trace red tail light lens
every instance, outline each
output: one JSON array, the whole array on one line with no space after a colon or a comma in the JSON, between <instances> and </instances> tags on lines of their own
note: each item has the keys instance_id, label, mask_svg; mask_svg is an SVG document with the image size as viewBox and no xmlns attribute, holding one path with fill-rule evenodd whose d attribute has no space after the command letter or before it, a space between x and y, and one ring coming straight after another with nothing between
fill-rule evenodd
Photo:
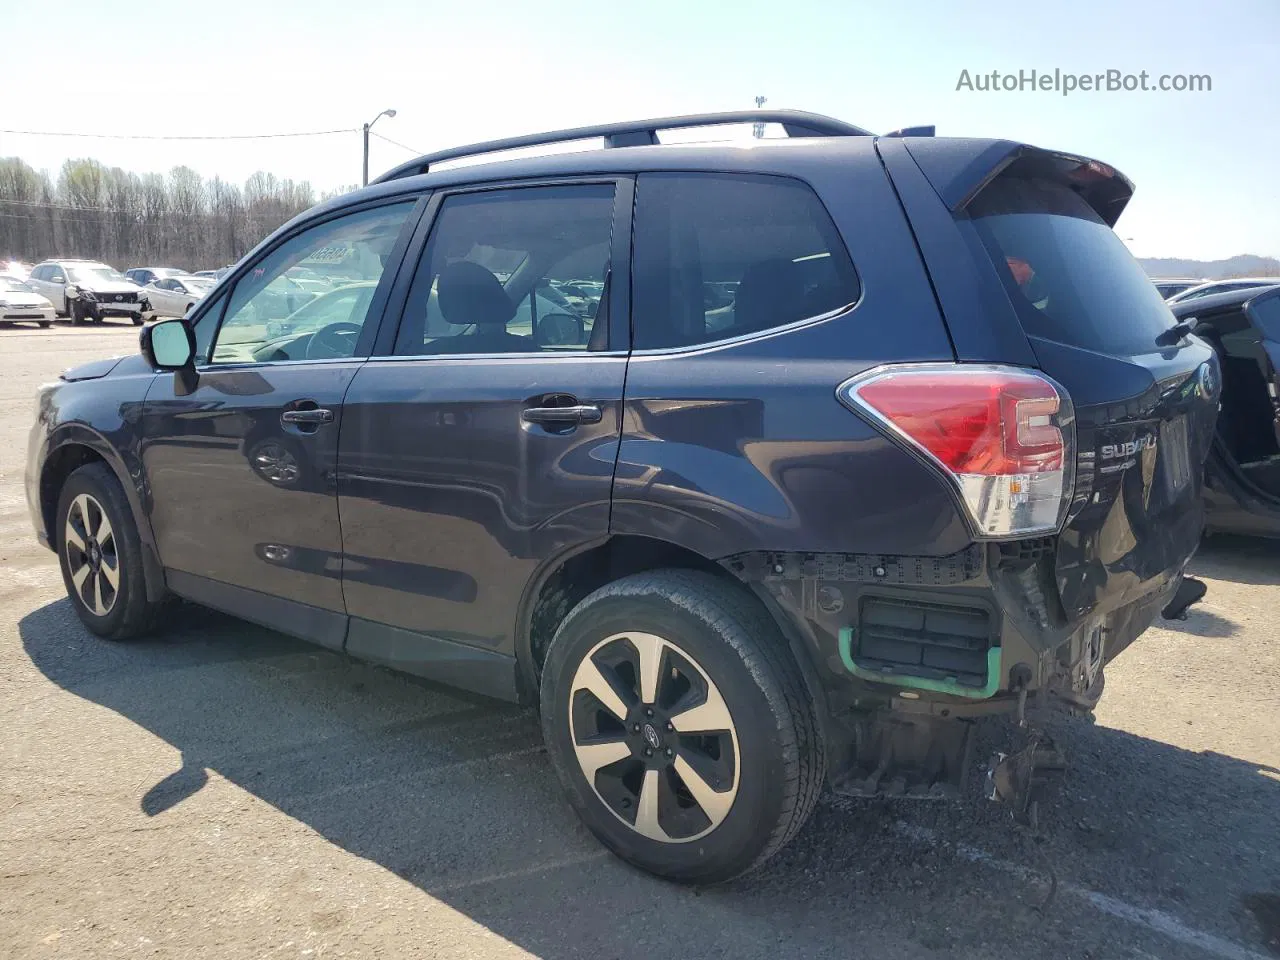
<instances>
[{"instance_id":1,"label":"red tail light lens","mask_svg":"<svg viewBox=\"0 0 1280 960\"><path fill-rule=\"evenodd\" d=\"M1071 493L1073 424L1069 397L1053 381L1034 371L987 365L931 364L881 368L847 382L838 391L843 400L934 460L957 486L980 536L1013 537L1055 531L1059 526Z\"/></svg>"}]
</instances>

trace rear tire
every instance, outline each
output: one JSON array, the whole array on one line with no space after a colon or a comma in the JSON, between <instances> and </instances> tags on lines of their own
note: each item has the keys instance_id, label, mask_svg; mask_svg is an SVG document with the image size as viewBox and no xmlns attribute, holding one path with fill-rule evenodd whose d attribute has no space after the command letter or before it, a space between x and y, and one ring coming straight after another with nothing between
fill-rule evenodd
<instances>
[{"instance_id":1,"label":"rear tire","mask_svg":"<svg viewBox=\"0 0 1280 960\"><path fill-rule=\"evenodd\" d=\"M142 546L126 496L117 478L107 465L100 462L81 466L69 476L60 494L53 531L67 593L81 621L93 633L108 640L128 640L145 634L155 627L164 604L148 601L142 563Z\"/></svg>"},{"instance_id":2,"label":"rear tire","mask_svg":"<svg viewBox=\"0 0 1280 960\"><path fill-rule=\"evenodd\" d=\"M825 755L815 711L796 660L773 620L755 598L739 586L699 571L662 570L627 576L592 593L566 616L550 645L542 676L540 712L548 753L571 802L589 829L616 855L642 869L679 883L705 884L727 881L760 865L790 841L811 814L825 773Z\"/></svg>"}]
</instances>

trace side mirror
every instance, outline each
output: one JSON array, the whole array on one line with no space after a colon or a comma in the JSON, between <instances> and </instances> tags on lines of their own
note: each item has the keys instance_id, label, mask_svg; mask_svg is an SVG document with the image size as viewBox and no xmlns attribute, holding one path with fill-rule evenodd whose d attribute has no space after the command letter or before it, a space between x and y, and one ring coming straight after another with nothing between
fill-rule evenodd
<instances>
[{"instance_id":1,"label":"side mirror","mask_svg":"<svg viewBox=\"0 0 1280 960\"><path fill-rule=\"evenodd\" d=\"M141 352L151 365L161 370L181 370L193 367L196 346L193 332L182 319L169 319L143 327L140 336Z\"/></svg>"}]
</instances>

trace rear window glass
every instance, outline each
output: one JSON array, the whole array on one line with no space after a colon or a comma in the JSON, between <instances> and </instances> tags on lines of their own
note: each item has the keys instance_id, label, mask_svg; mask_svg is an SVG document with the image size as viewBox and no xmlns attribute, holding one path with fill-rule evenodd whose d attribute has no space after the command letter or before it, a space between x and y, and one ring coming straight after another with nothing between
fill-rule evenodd
<instances>
[{"instance_id":1,"label":"rear window glass","mask_svg":"<svg viewBox=\"0 0 1280 960\"><path fill-rule=\"evenodd\" d=\"M1156 350L1155 337L1173 325L1173 317L1155 286L1119 238L1080 196L1063 184L1037 179L1002 177L990 184L968 207L979 236L1003 280L1028 335L1109 354L1136 354Z\"/></svg>"},{"instance_id":2,"label":"rear window glass","mask_svg":"<svg viewBox=\"0 0 1280 960\"><path fill-rule=\"evenodd\" d=\"M637 185L633 263L633 338L636 349L683 347L750 334L828 313L856 302L860 296L857 275L835 227L815 193L802 182L780 177L718 174L642 174Z\"/></svg>"}]
</instances>

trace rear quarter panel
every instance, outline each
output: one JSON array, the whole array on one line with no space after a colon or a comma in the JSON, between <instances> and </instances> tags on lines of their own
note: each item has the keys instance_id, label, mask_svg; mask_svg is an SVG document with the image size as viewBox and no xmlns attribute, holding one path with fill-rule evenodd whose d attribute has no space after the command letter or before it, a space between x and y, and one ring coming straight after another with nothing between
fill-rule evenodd
<instances>
[{"instance_id":1,"label":"rear quarter panel","mask_svg":"<svg viewBox=\"0 0 1280 960\"><path fill-rule=\"evenodd\" d=\"M826 320L795 325L748 339L693 350L633 353L627 376L621 444L615 480L611 532L659 537L714 559L749 550L841 551L941 556L961 550L971 538L946 485L929 467L889 441L836 400L836 387L847 378L882 363L955 358L909 227L870 140L865 151L841 154L837 163L810 166L794 173L818 192L844 240L861 281L862 298L851 310Z\"/></svg>"}]
</instances>

